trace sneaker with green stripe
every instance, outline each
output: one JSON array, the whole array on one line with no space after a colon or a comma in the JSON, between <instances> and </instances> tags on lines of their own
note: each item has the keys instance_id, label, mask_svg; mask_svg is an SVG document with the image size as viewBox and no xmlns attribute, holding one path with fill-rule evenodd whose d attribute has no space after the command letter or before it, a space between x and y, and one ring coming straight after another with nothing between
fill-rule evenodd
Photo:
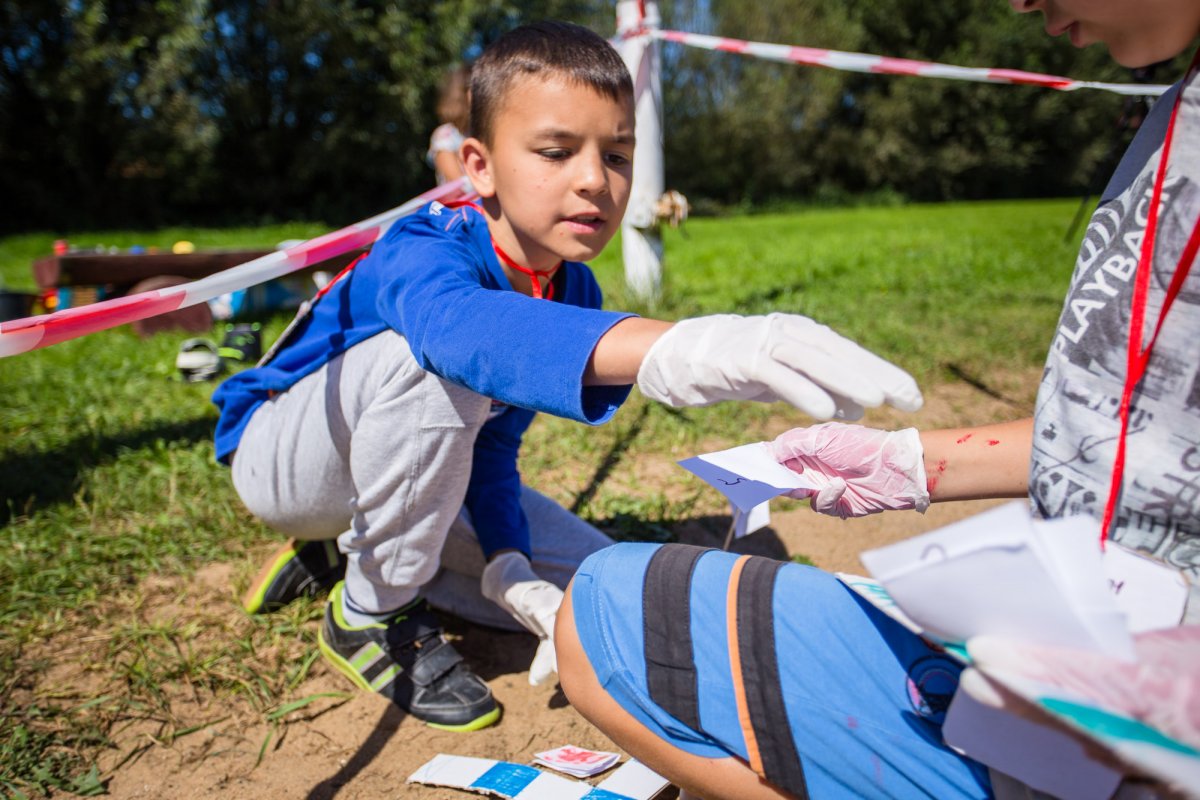
<instances>
[{"instance_id":1,"label":"sneaker with green stripe","mask_svg":"<svg viewBox=\"0 0 1200 800\"><path fill-rule=\"evenodd\" d=\"M358 627L347 624L342 612L343 583L339 582L331 592L318 638L320 650L326 659L360 688L380 693L404 710L435 728L459 731L477 730L493 724L499 717L500 711L487 684L472 672L462 658L444 638L440 624L424 600L420 598L398 611L384 622Z\"/></svg>"},{"instance_id":2,"label":"sneaker with green stripe","mask_svg":"<svg viewBox=\"0 0 1200 800\"><path fill-rule=\"evenodd\" d=\"M339 551L335 539L302 541L290 539L268 560L243 597L243 607L248 614L270 613L280 609L302 596L315 596L327 592L344 577L347 560Z\"/></svg>"}]
</instances>

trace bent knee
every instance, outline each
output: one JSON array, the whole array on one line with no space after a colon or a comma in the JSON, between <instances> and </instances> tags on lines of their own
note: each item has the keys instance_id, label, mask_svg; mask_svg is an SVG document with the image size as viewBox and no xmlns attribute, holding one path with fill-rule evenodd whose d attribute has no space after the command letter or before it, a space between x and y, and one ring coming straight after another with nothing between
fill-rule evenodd
<instances>
[{"instance_id":1,"label":"bent knee","mask_svg":"<svg viewBox=\"0 0 1200 800\"><path fill-rule=\"evenodd\" d=\"M596 695L595 689L599 688L591 667L578 636L575 624L573 605L573 592L574 580L567 587L557 616L554 635L559 674L560 685L569 702L582 713Z\"/></svg>"}]
</instances>

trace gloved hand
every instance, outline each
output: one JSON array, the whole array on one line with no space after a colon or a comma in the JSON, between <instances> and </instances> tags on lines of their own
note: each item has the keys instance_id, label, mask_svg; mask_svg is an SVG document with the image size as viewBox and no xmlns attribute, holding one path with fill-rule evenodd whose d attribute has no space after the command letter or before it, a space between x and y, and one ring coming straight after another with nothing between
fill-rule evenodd
<instances>
[{"instance_id":1,"label":"gloved hand","mask_svg":"<svg viewBox=\"0 0 1200 800\"><path fill-rule=\"evenodd\" d=\"M481 590L483 595L509 613L528 630L539 638L539 644L530 668L529 682L536 687L558 673L553 638L556 616L564 596L558 587L539 578L533 571L528 558L520 552L508 551L498 555L485 566L481 578Z\"/></svg>"},{"instance_id":2,"label":"gloved hand","mask_svg":"<svg viewBox=\"0 0 1200 800\"><path fill-rule=\"evenodd\" d=\"M644 395L674 407L706 405L725 400L785 401L817 418L860 419L864 408L888 403L907 412L919 409L924 401L914 379L905 372L808 317L777 313L764 316L715 315L682 320L674 325L653 344L643 359L636 381Z\"/></svg>"},{"instance_id":3,"label":"gloved hand","mask_svg":"<svg viewBox=\"0 0 1200 800\"><path fill-rule=\"evenodd\" d=\"M812 497L811 505L815 511L842 518L862 516L887 510L915 509L923 513L927 508L930 500L923 460L923 449L917 430L912 428L891 432L850 424L825 423L814 426L789 430L771 442L772 451L778 462L820 484L819 490L797 489L788 495L797 498Z\"/></svg>"},{"instance_id":4,"label":"gloved hand","mask_svg":"<svg viewBox=\"0 0 1200 800\"><path fill-rule=\"evenodd\" d=\"M1023 679L1060 688L1099 706L1135 718L1195 747L1200 747L1200 670L1200 625L1189 625L1135 634L1136 663L1123 662L1100 653L1037 645L1000 637L982 636L971 638L966 645L975 666L964 672L960 687L982 702L1021 713L1021 706L1010 703L1006 692L997 692L989 680L1005 686L1006 680Z\"/></svg>"}]
</instances>

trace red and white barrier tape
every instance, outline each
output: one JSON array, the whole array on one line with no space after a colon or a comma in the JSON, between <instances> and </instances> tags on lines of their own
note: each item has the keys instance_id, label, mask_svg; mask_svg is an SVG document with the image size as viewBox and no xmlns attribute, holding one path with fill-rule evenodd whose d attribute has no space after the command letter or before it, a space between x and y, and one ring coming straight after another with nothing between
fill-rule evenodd
<instances>
[{"instance_id":1,"label":"red and white barrier tape","mask_svg":"<svg viewBox=\"0 0 1200 800\"><path fill-rule=\"evenodd\" d=\"M55 344L127 323L198 304L227 293L243 289L287 274L373 243L398 219L412 213L430 201L452 202L472 199L477 196L468 180L463 178L426 192L391 210L284 250L278 251L186 284L126 296L43 315L0 323L0 358Z\"/></svg>"},{"instance_id":2,"label":"red and white barrier tape","mask_svg":"<svg viewBox=\"0 0 1200 800\"><path fill-rule=\"evenodd\" d=\"M927 77L979 82L1038 86L1063 91L1073 91L1084 88L1101 90L1123 95L1158 96L1170 87L1164 85L1110 83L1076 80L1065 77L1007 69L973 68L938 63L833 50L764 43L669 30L643 29L639 34L698 48L742 54L773 61L823 67L842 71Z\"/></svg>"}]
</instances>

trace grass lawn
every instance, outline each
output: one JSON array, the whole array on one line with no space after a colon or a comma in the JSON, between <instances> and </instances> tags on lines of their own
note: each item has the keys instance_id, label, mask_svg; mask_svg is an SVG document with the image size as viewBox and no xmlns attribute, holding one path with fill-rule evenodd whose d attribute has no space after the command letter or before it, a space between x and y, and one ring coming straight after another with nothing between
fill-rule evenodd
<instances>
[{"instance_id":1,"label":"grass lawn","mask_svg":"<svg viewBox=\"0 0 1200 800\"><path fill-rule=\"evenodd\" d=\"M82 793L102 791L103 777L90 765L99 748L112 745L131 721L156 720L161 742L196 731L171 715L170 696L184 690L217 698L236 693L271 722L314 698L295 696L316 652L314 624L321 605L309 602L265 619L237 618L217 630L181 630L114 616L117 608L136 607L141 581L151 575L188 575L213 561L229 561L275 537L240 508L225 469L213 463L211 385L174 381L174 355L185 334L168 333L143 341L123 328L0 361L0 540L7 555L0 569L0 794L67 788ZM986 381L989 375L1036 367L1045 353L1071 271L1075 245L1062 242L1076 200L801 211L690 221L685 236L668 230L665 298L655 309L637 308L624 297L617 247L611 247L594 265L612 308L628 307L668 318L719 312L759 313L777 310L811 315L906 367L925 385L965 375ZM760 439L782 420L801 424L802 417L778 406L740 406L674 411L646 404L636 395L613 423L598 429L542 417L528 434L521 467L526 480L621 538L670 538L673 526L701 511L719 513L723 505L680 470L663 469L657 480L629 481L621 472L646 456L665 463L698 451ZM179 238L204 247L264 246L325 231L320 225L298 224L260 229L69 233L74 242L168 247ZM64 632L97 652L95 684L48 689L40 677L56 665L46 641L62 642ZM0 286L32 289L29 266L60 234L42 233L0 239ZM269 342L288 320L282 316L265 320Z\"/></svg>"}]
</instances>

